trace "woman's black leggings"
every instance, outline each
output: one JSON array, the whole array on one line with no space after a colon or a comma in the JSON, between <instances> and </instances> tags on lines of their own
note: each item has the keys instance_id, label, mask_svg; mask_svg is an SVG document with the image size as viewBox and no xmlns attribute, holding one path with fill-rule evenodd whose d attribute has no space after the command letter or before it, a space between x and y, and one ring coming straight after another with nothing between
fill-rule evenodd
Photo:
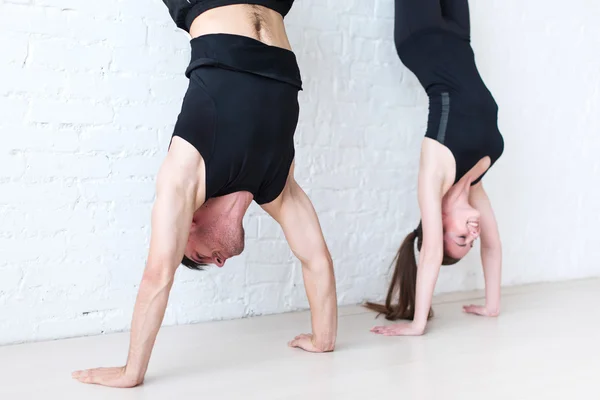
<instances>
[{"instance_id":1,"label":"woman's black leggings","mask_svg":"<svg viewBox=\"0 0 600 400\"><path fill-rule=\"evenodd\" d=\"M395 39L396 45L400 44L412 34L423 29L440 27L452 31L468 39L470 36L470 25L468 0L395 0Z\"/></svg>"}]
</instances>

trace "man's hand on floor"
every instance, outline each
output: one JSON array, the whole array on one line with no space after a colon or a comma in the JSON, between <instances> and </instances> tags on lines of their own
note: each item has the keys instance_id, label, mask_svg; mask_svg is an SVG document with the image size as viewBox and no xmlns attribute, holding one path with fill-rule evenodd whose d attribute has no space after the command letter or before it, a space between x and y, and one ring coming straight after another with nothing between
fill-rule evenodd
<instances>
[{"instance_id":1,"label":"man's hand on floor","mask_svg":"<svg viewBox=\"0 0 600 400\"><path fill-rule=\"evenodd\" d=\"M128 375L125 367L114 367L112 368L98 368L73 372L72 377L83 383L94 384L111 387L122 388L131 388L140 385L144 380Z\"/></svg>"},{"instance_id":2,"label":"man's hand on floor","mask_svg":"<svg viewBox=\"0 0 600 400\"><path fill-rule=\"evenodd\" d=\"M321 353L334 351L333 346L319 345L315 343L315 339L314 335L310 334L300 334L287 344L291 347L299 348L308 352Z\"/></svg>"}]
</instances>

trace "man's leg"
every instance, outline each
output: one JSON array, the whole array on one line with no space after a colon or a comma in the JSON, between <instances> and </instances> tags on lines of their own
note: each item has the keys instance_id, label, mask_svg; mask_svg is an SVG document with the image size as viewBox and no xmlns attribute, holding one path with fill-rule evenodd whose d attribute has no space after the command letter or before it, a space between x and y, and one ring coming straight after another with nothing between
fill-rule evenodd
<instances>
[{"instance_id":1,"label":"man's leg","mask_svg":"<svg viewBox=\"0 0 600 400\"><path fill-rule=\"evenodd\" d=\"M442 0L441 7L442 5L442 13L445 19L450 23L454 23L460 30L462 34L466 34L470 38L470 17L468 0Z\"/></svg>"}]
</instances>

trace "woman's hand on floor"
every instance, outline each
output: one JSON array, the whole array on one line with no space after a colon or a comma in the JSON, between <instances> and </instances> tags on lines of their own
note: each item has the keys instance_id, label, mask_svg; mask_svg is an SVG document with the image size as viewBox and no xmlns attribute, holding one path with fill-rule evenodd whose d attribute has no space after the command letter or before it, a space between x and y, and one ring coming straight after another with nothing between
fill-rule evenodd
<instances>
[{"instance_id":1,"label":"woman's hand on floor","mask_svg":"<svg viewBox=\"0 0 600 400\"><path fill-rule=\"evenodd\" d=\"M131 388L139 385L144 381L136 377L130 376L126 373L126 367L115 367L113 368L98 368L73 372L72 377L83 383L92 384L96 384L104 386L120 388Z\"/></svg>"},{"instance_id":2,"label":"woman's hand on floor","mask_svg":"<svg viewBox=\"0 0 600 400\"><path fill-rule=\"evenodd\" d=\"M486 306L470 305L466 305L464 306L463 307L463 311L467 313L481 316L492 317L496 317L498 316L500 312L499 308L491 308Z\"/></svg>"},{"instance_id":3,"label":"woman's hand on floor","mask_svg":"<svg viewBox=\"0 0 600 400\"><path fill-rule=\"evenodd\" d=\"M378 326L371 329L371 332L382 335L387 336L418 336L423 335L424 331L424 327L418 326L412 322L410 323L405 323L383 326Z\"/></svg>"}]
</instances>

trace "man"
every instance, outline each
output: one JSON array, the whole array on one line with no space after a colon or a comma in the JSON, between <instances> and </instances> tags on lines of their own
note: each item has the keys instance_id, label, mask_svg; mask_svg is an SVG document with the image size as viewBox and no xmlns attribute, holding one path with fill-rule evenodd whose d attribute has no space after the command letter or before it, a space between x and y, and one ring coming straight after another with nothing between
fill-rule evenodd
<instances>
[{"instance_id":1,"label":"man","mask_svg":"<svg viewBox=\"0 0 600 400\"><path fill-rule=\"evenodd\" d=\"M294 179L294 152L293 137L298 117L297 95L301 87L299 70L286 35L283 20L294 0L211 0L165 0L177 25L191 34L192 60L186 72L190 82L176 126L167 156L160 169L157 180L157 193L152 215L152 229L149 255L137 298L132 322L129 354L126 366L74 372L73 377L82 382L117 387L133 387L143 382L155 340L164 316L176 269L181 264L200 270L202 265L212 263L222 267L228 259L241 253L244 247L243 216L253 199L281 225L292 251L301 260L306 289L312 312L312 333L298 336L288 344L314 353L334 350L337 328L337 304L332 261L315 212L309 199Z\"/></svg>"}]
</instances>

